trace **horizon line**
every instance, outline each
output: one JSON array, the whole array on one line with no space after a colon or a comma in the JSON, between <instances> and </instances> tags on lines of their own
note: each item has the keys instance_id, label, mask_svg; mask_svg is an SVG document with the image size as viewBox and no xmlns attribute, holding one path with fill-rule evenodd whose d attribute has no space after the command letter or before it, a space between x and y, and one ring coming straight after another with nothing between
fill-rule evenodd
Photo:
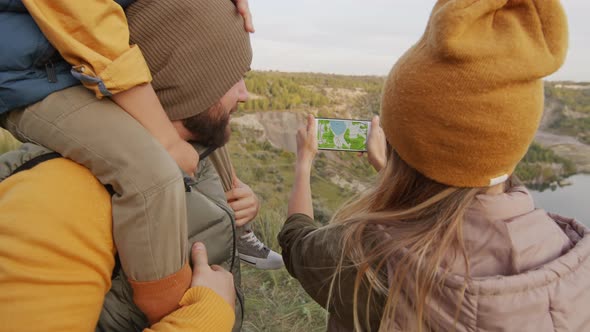
<instances>
[{"instance_id":1,"label":"horizon line","mask_svg":"<svg viewBox=\"0 0 590 332\"><path fill-rule=\"evenodd\" d=\"M264 72L274 72L294 74L316 74L337 76L360 77L387 78L388 74L381 75L375 74L352 74L340 73L328 72L306 71L297 71L277 69L272 69L252 68L251 71ZM590 77L588 80L584 80L560 79L550 79L549 80L550 76L542 79L545 81L559 83L590 83Z\"/></svg>"}]
</instances>

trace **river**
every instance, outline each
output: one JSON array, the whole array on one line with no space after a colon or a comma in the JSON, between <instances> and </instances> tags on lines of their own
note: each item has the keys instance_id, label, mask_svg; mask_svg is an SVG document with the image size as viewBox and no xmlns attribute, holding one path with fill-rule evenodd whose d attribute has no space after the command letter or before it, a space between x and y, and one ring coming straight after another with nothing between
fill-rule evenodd
<instances>
[{"instance_id":1,"label":"river","mask_svg":"<svg viewBox=\"0 0 590 332\"><path fill-rule=\"evenodd\" d=\"M566 179L573 184L571 186L559 187L554 190L548 189L542 192L535 191L531 191L535 200L537 207L542 208L550 212L559 214L568 217L574 218L590 227L590 175L576 175Z\"/></svg>"}]
</instances>

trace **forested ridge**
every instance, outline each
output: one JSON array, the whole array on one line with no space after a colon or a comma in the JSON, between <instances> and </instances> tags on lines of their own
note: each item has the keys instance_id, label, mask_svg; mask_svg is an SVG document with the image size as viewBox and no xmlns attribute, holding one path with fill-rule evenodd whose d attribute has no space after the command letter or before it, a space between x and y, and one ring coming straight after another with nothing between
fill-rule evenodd
<instances>
[{"instance_id":1,"label":"forested ridge","mask_svg":"<svg viewBox=\"0 0 590 332\"><path fill-rule=\"evenodd\" d=\"M245 113L272 111L312 112L315 116L325 117L368 119L379 112L380 99L385 77L363 76L351 76L307 73L288 73L269 71L253 71L247 75L246 84L253 97L241 108ZM558 82L545 82L545 94L547 101L558 105L547 128L552 133L574 137L583 143L590 144L590 83ZM549 148L535 142L515 172L525 183L536 186L541 186L564 178L577 172L576 161L559 155Z\"/></svg>"}]
</instances>

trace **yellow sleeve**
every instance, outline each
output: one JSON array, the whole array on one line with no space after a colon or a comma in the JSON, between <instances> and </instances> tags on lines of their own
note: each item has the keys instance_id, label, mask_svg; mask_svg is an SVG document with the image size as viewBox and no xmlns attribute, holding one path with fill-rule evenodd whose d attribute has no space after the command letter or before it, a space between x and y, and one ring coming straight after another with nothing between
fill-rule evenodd
<instances>
[{"instance_id":1,"label":"yellow sleeve","mask_svg":"<svg viewBox=\"0 0 590 332\"><path fill-rule=\"evenodd\" d=\"M183 297L180 303L182 307L165 317L159 322L155 324L150 328L144 330L144 332L175 332L190 331L194 332L205 331L217 331L222 332L227 331L231 331L234 325L235 315L234 311L226 301L209 288L203 287L193 287L188 290Z\"/></svg>"},{"instance_id":2,"label":"yellow sleeve","mask_svg":"<svg viewBox=\"0 0 590 332\"><path fill-rule=\"evenodd\" d=\"M137 85L150 82L151 78L150 71L140 50L136 45L129 46L129 30L123 9L113 0L76 1L68 0L22 0L25 6L46 37L60 53L64 59L74 67L72 73L88 88L95 92L97 97L110 96L129 89Z\"/></svg>"}]
</instances>

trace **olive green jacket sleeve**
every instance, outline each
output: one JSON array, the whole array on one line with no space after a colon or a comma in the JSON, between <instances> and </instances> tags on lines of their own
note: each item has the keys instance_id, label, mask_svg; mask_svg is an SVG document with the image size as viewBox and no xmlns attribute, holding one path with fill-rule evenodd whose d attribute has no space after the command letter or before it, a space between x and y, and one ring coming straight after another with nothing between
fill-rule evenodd
<instances>
[{"instance_id":1,"label":"olive green jacket sleeve","mask_svg":"<svg viewBox=\"0 0 590 332\"><path fill-rule=\"evenodd\" d=\"M341 256L342 248L342 227L322 227L305 214L296 214L289 217L278 236L286 268L293 277L298 280L307 293L319 304L328 309L331 315L330 324L337 323L340 327L352 330L353 324L353 293L357 270L348 261L344 260L344 269L337 277L334 286L333 294L328 307L328 301L331 281ZM373 292L370 318L371 330L375 332L378 328L383 305L385 301L384 297ZM366 323L365 306L368 294L368 288L365 284L361 289L359 295L359 313L362 326Z\"/></svg>"}]
</instances>

